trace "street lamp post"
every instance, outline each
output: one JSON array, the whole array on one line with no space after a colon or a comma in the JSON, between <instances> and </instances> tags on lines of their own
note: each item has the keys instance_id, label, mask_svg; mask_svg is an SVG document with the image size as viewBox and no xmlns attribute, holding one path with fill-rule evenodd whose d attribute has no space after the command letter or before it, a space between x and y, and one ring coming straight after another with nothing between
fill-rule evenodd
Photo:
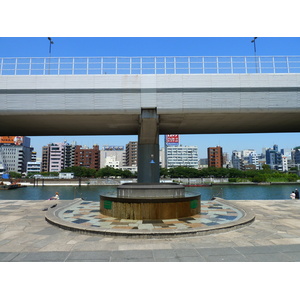
<instances>
[{"instance_id":1,"label":"street lamp post","mask_svg":"<svg viewBox=\"0 0 300 300\"><path fill-rule=\"evenodd\" d=\"M256 49L256 45L255 41L257 38L258 37L254 37L252 41L250 42L254 44L254 51L255 59L256 73L258 72L257 64Z\"/></svg>"},{"instance_id":2,"label":"street lamp post","mask_svg":"<svg viewBox=\"0 0 300 300\"><path fill-rule=\"evenodd\" d=\"M52 37L48 37L49 43L49 63L48 74L50 74L50 70L51 64L50 66L51 62L51 45L54 44L54 43L51 38Z\"/></svg>"}]
</instances>

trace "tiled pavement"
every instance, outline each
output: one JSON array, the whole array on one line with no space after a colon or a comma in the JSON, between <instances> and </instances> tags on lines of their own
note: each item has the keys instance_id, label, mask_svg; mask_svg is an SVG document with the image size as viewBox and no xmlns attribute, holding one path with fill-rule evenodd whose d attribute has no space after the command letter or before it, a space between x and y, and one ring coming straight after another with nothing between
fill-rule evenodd
<instances>
[{"instance_id":1,"label":"tiled pavement","mask_svg":"<svg viewBox=\"0 0 300 300\"><path fill-rule=\"evenodd\" d=\"M201 213L184 218L160 220L136 220L118 219L103 215L99 211L99 202L77 199L73 204L64 206L49 210L46 215L46 219L50 221L50 223L58 225L65 229L68 228L93 233L121 235L157 235L166 235L198 233L210 233L212 229L224 229L224 227L240 224L251 222L254 217L254 215L238 208L230 205L221 199L206 201L202 201L201 206Z\"/></svg>"},{"instance_id":2,"label":"tiled pavement","mask_svg":"<svg viewBox=\"0 0 300 300\"><path fill-rule=\"evenodd\" d=\"M0 201L0 262L30 262L34 261L45 262L50 261L65 262L74 261L79 262L83 261L96 262L124 262L128 261L149 262L189 261L198 262L222 262L226 261L233 262L279 262L300 261L300 201L294 200L264 200L228 201L253 211L256 217L255 221L251 225L231 231L202 236L181 236L161 238L136 238L121 236L87 235L62 229L45 222L43 209L47 202L43 201L9 201Z\"/></svg>"}]
</instances>

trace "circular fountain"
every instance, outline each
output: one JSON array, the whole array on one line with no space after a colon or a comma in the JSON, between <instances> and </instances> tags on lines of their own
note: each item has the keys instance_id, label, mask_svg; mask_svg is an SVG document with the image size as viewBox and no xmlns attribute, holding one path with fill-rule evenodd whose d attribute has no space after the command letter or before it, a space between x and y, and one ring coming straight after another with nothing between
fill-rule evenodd
<instances>
[{"instance_id":1,"label":"circular fountain","mask_svg":"<svg viewBox=\"0 0 300 300\"><path fill-rule=\"evenodd\" d=\"M167 219L175 219L188 217L194 215L199 214L201 210L200 195L186 195L184 186L174 183L168 184L162 183L152 184L139 183L135 184L124 184L117 187L117 196L100 195L100 212L105 215L120 219L144 220Z\"/></svg>"}]
</instances>

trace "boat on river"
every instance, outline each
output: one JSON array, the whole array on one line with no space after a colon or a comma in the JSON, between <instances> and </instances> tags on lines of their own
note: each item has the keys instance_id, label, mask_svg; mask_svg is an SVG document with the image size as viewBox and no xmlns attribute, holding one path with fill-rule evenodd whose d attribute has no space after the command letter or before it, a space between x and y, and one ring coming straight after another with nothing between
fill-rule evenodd
<instances>
[{"instance_id":1,"label":"boat on river","mask_svg":"<svg viewBox=\"0 0 300 300\"><path fill-rule=\"evenodd\" d=\"M7 190L20 188L27 187L25 186L24 186L19 183L13 182L9 184L7 184L2 181L1 183L0 181L0 190Z\"/></svg>"}]
</instances>

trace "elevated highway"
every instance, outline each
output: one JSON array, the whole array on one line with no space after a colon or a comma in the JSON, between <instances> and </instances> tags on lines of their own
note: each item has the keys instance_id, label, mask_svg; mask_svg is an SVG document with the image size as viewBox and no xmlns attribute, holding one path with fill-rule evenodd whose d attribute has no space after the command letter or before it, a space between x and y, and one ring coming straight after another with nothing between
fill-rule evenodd
<instances>
[{"instance_id":1,"label":"elevated highway","mask_svg":"<svg viewBox=\"0 0 300 300\"><path fill-rule=\"evenodd\" d=\"M0 76L0 135L131 135L138 134L141 114L142 109L156 109L159 120L159 134L241 133L260 132L300 132L300 74L293 73L281 74L260 74L132 74L68 75L4 75Z\"/></svg>"}]
</instances>

